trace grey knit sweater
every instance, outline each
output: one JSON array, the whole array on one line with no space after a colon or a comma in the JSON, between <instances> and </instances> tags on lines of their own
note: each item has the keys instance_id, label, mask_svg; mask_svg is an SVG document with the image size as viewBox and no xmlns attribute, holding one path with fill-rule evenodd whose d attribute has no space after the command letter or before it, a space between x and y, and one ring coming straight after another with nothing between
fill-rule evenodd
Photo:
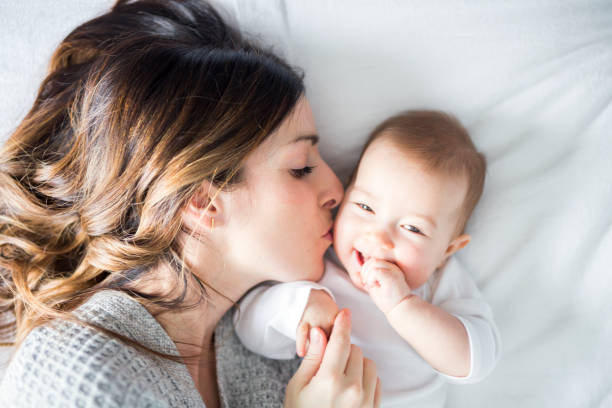
<instances>
[{"instance_id":1,"label":"grey knit sweater","mask_svg":"<svg viewBox=\"0 0 612 408\"><path fill-rule=\"evenodd\" d=\"M29 334L15 354L0 385L0 407L30 408L65 407L205 407L185 365L146 354L98 332L74 323L63 322L38 327ZM215 343L219 391L222 407L281 407L284 397L285 385L297 368L300 360L282 361L267 360L246 350L234 334L230 311L221 321L215 330ZM80 318L125 335L153 349L178 356L175 345L153 316L140 304L121 292L108 290L96 294L75 311Z\"/></svg>"}]
</instances>

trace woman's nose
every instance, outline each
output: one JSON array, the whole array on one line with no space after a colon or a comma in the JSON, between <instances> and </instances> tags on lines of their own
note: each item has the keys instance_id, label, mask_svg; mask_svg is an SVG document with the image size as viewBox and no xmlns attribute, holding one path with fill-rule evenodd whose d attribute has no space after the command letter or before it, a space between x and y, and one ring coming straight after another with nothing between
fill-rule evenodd
<instances>
[{"instance_id":1,"label":"woman's nose","mask_svg":"<svg viewBox=\"0 0 612 408\"><path fill-rule=\"evenodd\" d=\"M341 182L330 167L325 162L322 166L322 178L323 176L322 188L319 199L321 207L327 209L331 209L337 206L341 202L344 192Z\"/></svg>"},{"instance_id":2,"label":"woman's nose","mask_svg":"<svg viewBox=\"0 0 612 408\"><path fill-rule=\"evenodd\" d=\"M333 197L323 204L324 209L325 208L331 209L334 208L337 204L337 202Z\"/></svg>"}]
</instances>

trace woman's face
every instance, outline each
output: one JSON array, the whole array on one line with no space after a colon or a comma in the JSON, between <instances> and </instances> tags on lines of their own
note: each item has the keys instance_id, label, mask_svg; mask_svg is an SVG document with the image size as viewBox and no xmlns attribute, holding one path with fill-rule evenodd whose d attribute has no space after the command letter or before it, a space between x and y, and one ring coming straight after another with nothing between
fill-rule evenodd
<instances>
[{"instance_id":1,"label":"woman's face","mask_svg":"<svg viewBox=\"0 0 612 408\"><path fill-rule=\"evenodd\" d=\"M252 153L247 158L244 168L244 180L238 188L226 193L224 231L223 259L235 270L254 278L256 283L267 280L287 281L302 280L319 280L324 270L323 254L333 241L330 232L333 224L331 209L340 203L343 195L342 185L336 176L319 154L317 131L309 102L302 96L291 116Z\"/></svg>"}]
</instances>

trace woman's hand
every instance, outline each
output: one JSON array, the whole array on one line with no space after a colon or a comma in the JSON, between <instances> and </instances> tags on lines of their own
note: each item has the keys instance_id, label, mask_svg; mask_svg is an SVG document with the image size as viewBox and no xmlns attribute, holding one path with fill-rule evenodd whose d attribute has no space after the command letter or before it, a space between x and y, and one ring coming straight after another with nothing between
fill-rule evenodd
<instances>
[{"instance_id":1,"label":"woman's hand","mask_svg":"<svg viewBox=\"0 0 612 408\"><path fill-rule=\"evenodd\" d=\"M380 381L377 376L374 362L369 359L363 357L361 350L350 343L350 313L346 308L337 314L328 343L321 328L311 328L308 351L297 371L287 386L285 401L285 408L318 407L324 408L333 407L378 407L380 403Z\"/></svg>"}]
</instances>

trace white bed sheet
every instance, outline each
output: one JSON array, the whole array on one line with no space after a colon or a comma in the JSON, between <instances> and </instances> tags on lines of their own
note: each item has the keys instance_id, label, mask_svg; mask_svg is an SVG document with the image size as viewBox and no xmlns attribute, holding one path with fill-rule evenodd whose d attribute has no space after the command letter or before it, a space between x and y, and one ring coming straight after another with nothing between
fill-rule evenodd
<instances>
[{"instance_id":1,"label":"white bed sheet","mask_svg":"<svg viewBox=\"0 0 612 408\"><path fill-rule=\"evenodd\" d=\"M486 153L489 163L485 193L468 227L474 241L457 256L472 272L494 310L504 343L503 355L495 371L483 383L451 387L447 407L612 407L612 287L609 276L612 268L612 107L612 3L605 0L576 1L536 0L491 1L487 0L376 1L356 0L217 0L249 33L269 44L306 72L307 90L322 138L321 151L341 177L353 168L365 137L376 123L399 110L426 107L452 111L468 126L478 147ZM73 27L106 7L111 1L75 0L56 2L42 0L0 5L1 139L28 110L53 47Z\"/></svg>"}]
</instances>

